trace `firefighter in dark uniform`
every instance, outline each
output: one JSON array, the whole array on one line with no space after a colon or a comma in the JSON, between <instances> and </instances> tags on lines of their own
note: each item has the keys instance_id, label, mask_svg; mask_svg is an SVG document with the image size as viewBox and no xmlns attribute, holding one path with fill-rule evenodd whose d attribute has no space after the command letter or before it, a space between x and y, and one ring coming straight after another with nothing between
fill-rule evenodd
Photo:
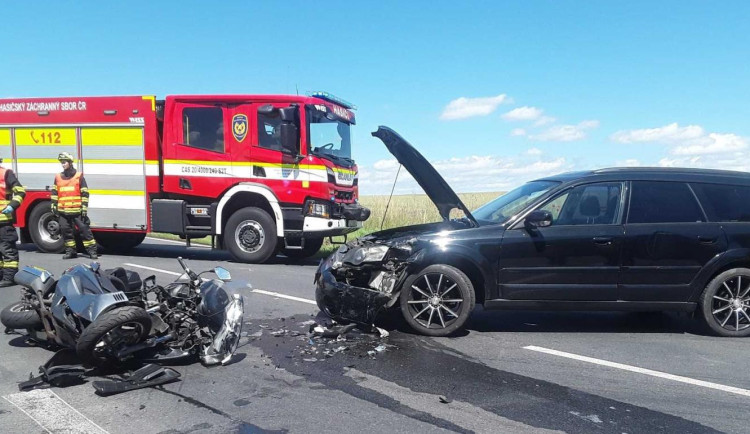
<instances>
[{"instance_id":1,"label":"firefighter in dark uniform","mask_svg":"<svg viewBox=\"0 0 750 434\"><path fill-rule=\"evenodd\" d=\"M97 259L97 251L96 242L88 225L87 213L89 198L89 194L86 182L81 172L77 172L73 165L73 156L67 152L59 153L58 160L62 163L63 172L56 175L54 185L51 193L52 211L58 218L65 245L66 252L62 259L71 259L77 257L74 233L74 227L78 227L84 247L87 251L91 259Z\"/></svg>"},{"instance_id":2,"label":"firefighter in dark uniform","mask_svg":"<svg viewBox=\"0 0 750 434\"><path fill-rule=\"evenodd\" d=\"M18 237L15 227L13 225L15 218L15 212L21 204L25 196L25 189L19 182L12 170L0 167L0 247L2 279L0 281L0 287L6 287L15 285L14 277L18 269L19 254L16 245ZM0 163L2 163L2 158L0 158Z\"/></svg>"}]
</instances>

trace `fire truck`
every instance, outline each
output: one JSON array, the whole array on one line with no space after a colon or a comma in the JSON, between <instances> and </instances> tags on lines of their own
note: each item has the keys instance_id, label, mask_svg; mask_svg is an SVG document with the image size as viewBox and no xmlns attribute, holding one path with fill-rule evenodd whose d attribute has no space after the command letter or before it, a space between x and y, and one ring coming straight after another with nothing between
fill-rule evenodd
<instances>
[{"instance_id":1,"label":"fire truck","mask_svg":"<svg viewBox=\"0 0 750 434\"><path fill-rule=\"evenodd\" d=\"M290 257L307 257L318 251L325 237L344 235L360 228L370 211L358 204L358 171L352 157L351 127L355 124L354 105L321 91L308 96L230 95L167 96L163 101L152 95L101 97L29 98L0 99L0 154L4 167L14 169L28 193L16 216L22 241L33 241L42 252L60 252L63 248L59 225L50 208L50 189L61 166L55 157L65 150L76 157L75 167L85 175L90 192L89 215L96 240L107 249L125 250L140 244L149 232L174 234L186 240L210 235L213 248L228 250L237 261L260 264L280 251Z\"/></svg>"}]
</instances>

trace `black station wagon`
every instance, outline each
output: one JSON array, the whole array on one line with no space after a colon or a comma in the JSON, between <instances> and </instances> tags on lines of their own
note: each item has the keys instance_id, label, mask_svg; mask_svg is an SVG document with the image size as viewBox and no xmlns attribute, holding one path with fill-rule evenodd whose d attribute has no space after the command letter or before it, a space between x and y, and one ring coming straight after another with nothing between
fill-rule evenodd
<instances>
[{"instance_id":1,"label":"black station wagon","mask_svg":"<svg viewBox=\"0 0 750 434\"><path fill-rule=\"evenodd\" d=\"M373 135L381 139L400 163L409 171L439 209L443 222L385 230L348 243L320 264L316 279L316 299L321 310L331 317L368 323L384 308L398 307L411 328L425 335L445 336L463 326L477 302L489 309L660 311L696 311L714 333L723 336L750 336L750 174L730 171L672 168L614 168L562 174L527 183L470 212L426 159L394 131L382 126ZM451 210L461 210L464 217L450 220Z\"/></svg>"}]
</instances>

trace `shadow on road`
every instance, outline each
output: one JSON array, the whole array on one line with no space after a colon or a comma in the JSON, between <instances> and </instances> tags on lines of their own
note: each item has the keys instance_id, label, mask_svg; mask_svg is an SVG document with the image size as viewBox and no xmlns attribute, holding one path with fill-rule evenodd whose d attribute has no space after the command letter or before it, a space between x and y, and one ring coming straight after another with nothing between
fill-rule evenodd
<instances>
[{"instance_id":1,"label":"shadow on road","mask_svg":"<svg viewBox=\"0 0 750 434\"><path fill-rule=\"evenodd\" d=\"M109 256L122 256L152 258L160 258L173 259L179 257L191 260L216 261L224 261L237 263L227 251L219 250L211 250L210 248L198 247L188 247L175 244L162 244L147 240L140 245L130 250L126 253L102 251L99 254L104 257ZM289 258L280 254L263 263L270 265L276 264L287 265L298 265L315 266L319 264L320 260L312 258L300 259ZM38 248L33 244L20 244L19 250L30 252L39 252ZM60 253L51 253L48 255L63 255Z\"/></svg>"}]
</instances>

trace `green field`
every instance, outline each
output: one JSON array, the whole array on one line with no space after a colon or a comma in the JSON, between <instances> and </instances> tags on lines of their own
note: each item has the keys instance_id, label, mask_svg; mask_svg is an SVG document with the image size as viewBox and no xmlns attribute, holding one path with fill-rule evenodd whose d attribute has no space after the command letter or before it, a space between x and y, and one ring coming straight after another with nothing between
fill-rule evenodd
<instances>
[{"instance_id":1,"label":"green field","mask_svg":"<svg viewBox=\"0 0 750 434\"><path fill-rule=\"evenodd\" d=\"M382 196L366 196L360 197L360 203L371 210L371 216L364 224L362 229L348 235L349 240L380 230L382 225L382 229L386 229L409 225L440 221L440 217L435 206L426 195L402 195L394 196L391 200L385 220L383 222L383 217L389 197L384 195ZM502 194L503 193L464 193L458 195L468 208L473 210ZM336 246L329 243L327 238L317 257L324 256L335 250ZM163 234L149 234L154 237L180 240L178 236ZM203 244L210 244L210 238L192 239L192 243ZM343 237L337 237L336 240L343 239Z\"/></svg>"}]
</instances>

